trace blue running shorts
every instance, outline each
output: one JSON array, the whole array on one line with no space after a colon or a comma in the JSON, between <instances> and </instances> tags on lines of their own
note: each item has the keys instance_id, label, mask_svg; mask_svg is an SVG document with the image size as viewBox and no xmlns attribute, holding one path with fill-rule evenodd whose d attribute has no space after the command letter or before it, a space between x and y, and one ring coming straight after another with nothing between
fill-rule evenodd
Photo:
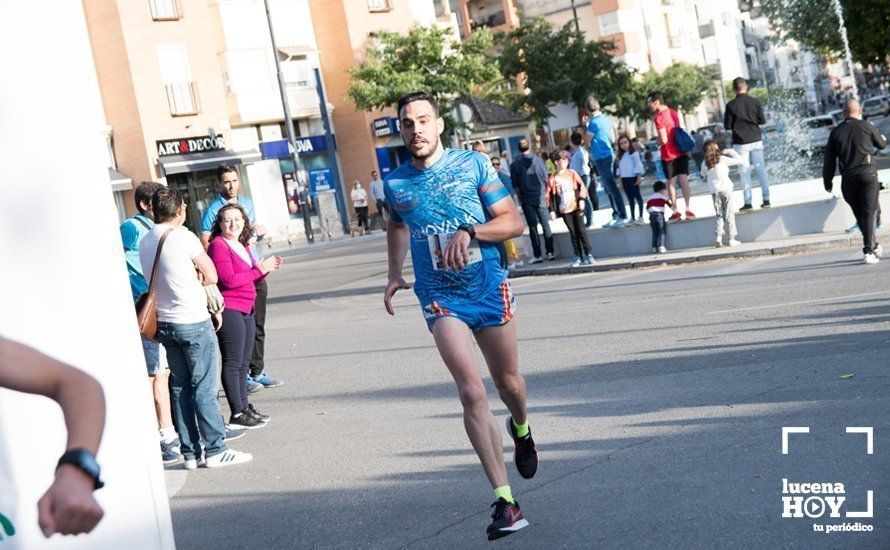
<instances>
[{"instance_id":1,"label":"blue running shorts","mask_svg":"<svg viewBox=\"0 0 890 550\"><path fill-rule=\"evenodd\" d=\"M474 333L487 327L506 325L511 319L515 311L515 300L508 281L504 280L497 286L474 302L459 301L452 299L437 299L422 305L423 313L430 331L437 320L444 317L454 317L467 325Z\"/></svg>"}]
</instances>

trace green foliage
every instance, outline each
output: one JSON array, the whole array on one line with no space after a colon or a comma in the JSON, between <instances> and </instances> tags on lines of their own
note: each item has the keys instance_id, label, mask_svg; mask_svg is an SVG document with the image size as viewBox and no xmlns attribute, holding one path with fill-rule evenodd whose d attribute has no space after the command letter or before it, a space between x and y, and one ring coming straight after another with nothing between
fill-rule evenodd
<instances>
[{"instance_id":1,"label":"green foliage","mask_svg":"<svg viewBox=\"0 0 890 550\"><path fill-rule=\"evenodd\" d=\"M781 41L792 39L817 52L826 55L841 55L844 49L839 30L839 22L830 0L761 0L761 10L776 31L776 37ZM864 63L886 63L890 45L890 3L886 0L841 0L850 48L854 61Z\"/></svg>"},{"instance_id":2,"label":"green foliage","mask_svg":"<svg viewBox=\"0 0 890 550\"><path fill-rule=\"evenodd\" d=\"M657 73L651 70L643 75L642 85L646 91L645 95L654 91L659 91L664 95L666 103L673 108L688 112L692 111L698 107L705 95L712 87L712 81L708 72L705 68L683 63L675 63L661 73Z\"/></svg>"},{"instance_id":3,"label":"green foliage","mask_svg":"<svg viewBox=\"0 0 890 550\"><path fill-rule=\"evenodd\" d=\"M501 48L501 54L498 59L501 71L507 78L522 78L528 93L517 98L522 103L511 105L530 111L538 122L542 123L552 115L549 107L559 103L570 102L581 108L588 96L595 95L603 106L617 104L620 99L619 91L625 89L631 81L631 71L612 60L613 45L609 42L597 41L587 41L582 34L578 33L571 22L556 30L545 19L537 18L525 22L508 34L499 36L497 41Z\"/></svg>"},{"instance_id":4,"label":"green foliage","mask_svg":"<svg viewBox=\"0 0 890 550\"><path fill-rule=\"evenodd\" d=\"M507 87L492 85L505 82L492 55L493 35L485 29L476 30L465 42L453 41L446 30L435 27L415 27L406 35L383 31L377 34L377 45L368 48L366 60L349 70L350 80L347 96L362 110L380 109L394 106L402 95L415 91L427 91L437 98L440 106L440 113L446 120L446 128L454 127L450 115L454 100L464 95L481 93L487 99L496 101L501 93L509 95L509 90L501 91Z\"/></svg>"}]
</instances>

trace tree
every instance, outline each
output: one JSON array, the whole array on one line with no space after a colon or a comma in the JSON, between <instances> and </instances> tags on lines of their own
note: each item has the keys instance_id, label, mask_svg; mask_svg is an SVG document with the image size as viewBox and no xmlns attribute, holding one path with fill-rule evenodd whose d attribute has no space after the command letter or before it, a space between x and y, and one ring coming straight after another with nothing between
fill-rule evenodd
<instances>
[{"instance_id":1,"label":"tree","mask_svg":"<svg viewBox=\"0 0 890 550\"><path fill-rule=\"evenodd\" d=\"M712 82L708 71L702 67L683 63L675 63L661 73L657 73L651 70L643 75L642 84L648 93L658 90L664 95L666 103L673 108L688 112L696 109L712 86Z\"/></svg>"},{"instance_id":2,"label":"tree","mask_svg":"<svg viewBox=\"0 0 890 550\"><path fill-rule=\"evenodd\" d=\"M526 22L508 34L499 36L497 40L502 49L498 59L501 70L505 76L521 79L528 93L520 97L521 104L512 107L521 107L532 113L537 122L542 123L553 115L549 107L561 103L570 102L581 108L589 95L595 95L604 106L614 104L618 99L620 90L628 86L631 80L630 70L612 60L613 43L601 41L588 41L576 30L571 22L556 30L545 19L537 18Z\"/></svg>"},{"instance_id":3,"label":"tree","mask_svg":"<svg viewBox=\"0 0 890 550\"><path fill-rule=\"evenodd\" d=\"M490 53L493 46L493 35L485 29L478 30L463 42L451 40L449 31L436 27L415 27L406 35L383 31L377 34L377 45L368 49L367 59L349 70L350 80L347 95L361 110L381 109L394 106L402 95L415 91L427 91L437 99L447 130L457 126L451 115L453 104L457 98L482 91L485 99L496 100L499 94L509 94L505 87L491 86L494 82L504 82L497 64Z\"/></svg>"},{"instance_id":4,"label":"tree","mask_svg":"<svg viewBox=\"0 0 890 550\"><path fill-rule=\"evenodd\" d=\"M825 55L839 55L845 51L839 30L839 21L830 0L760 0L762 14L768 18L778 40L785 41L792 39L812 50ZM890 3L886 0L841 0L850 48L853 60L864 64L873 63L886 63L890 45Z\"/></svg>"}]
</instances>

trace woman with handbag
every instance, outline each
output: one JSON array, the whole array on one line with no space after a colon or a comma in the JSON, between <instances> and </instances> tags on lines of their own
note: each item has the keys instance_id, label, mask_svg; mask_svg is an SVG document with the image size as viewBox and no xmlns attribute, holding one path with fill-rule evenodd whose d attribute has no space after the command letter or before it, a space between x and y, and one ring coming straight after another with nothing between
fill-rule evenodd
<instances>
[{"instance_id":1,"label":"woman with handbag","mask_svg":"<svg viewBox=\"0 0 890 550\"><path fill-rule=\"evenodd\" d=\"M217 333L222 356L222 383L231 412L229 423L231 426L251 429L264 427L270 416L261 414L247 399L247 375L255 337L254 303L256 298L255 281L263 278L280 267L282 260L273 256L259 261L254 259L247 245L251 235L248 217L239 204L228 204L220 210L212 231L207 253L213 261L218 274L218 285L224 300L225 309L222 313L222 324Z\"/></svg>"}]
</instances>

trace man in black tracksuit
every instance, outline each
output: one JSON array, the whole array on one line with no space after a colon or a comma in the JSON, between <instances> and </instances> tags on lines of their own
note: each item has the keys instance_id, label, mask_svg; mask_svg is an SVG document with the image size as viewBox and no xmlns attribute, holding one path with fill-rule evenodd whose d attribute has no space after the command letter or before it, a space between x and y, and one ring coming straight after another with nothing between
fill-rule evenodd
<instances>
[{"instance_id":1,"label":"man in black tracksuit","mask_svg":"<svg viewBox=\"0 0 890 550\"><path fill-rule=\"evenodd\" d=\"M842 177L841 187L843 196L852 209L863 236L864 246L865 262L870 264L877 263L883 250L875 242L876 218L880 186L877 176L877 170L873 160L875 149L883 149L886 145L886 140L871 123L861 120L861 108L858 100L850 99L844 105L844 120L833 129L830 135L824 156L823 177L825 189L830 193L833 186L832 180L838 163Z\"/></svg>"}]
</instances>

